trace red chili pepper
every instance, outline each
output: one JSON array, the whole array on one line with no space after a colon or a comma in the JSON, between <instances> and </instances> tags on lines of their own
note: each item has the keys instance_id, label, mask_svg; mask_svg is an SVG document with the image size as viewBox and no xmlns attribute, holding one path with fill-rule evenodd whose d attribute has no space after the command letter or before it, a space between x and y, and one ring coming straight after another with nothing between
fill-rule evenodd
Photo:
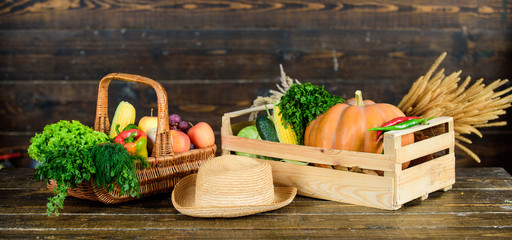
<instances>
[{"instance_id":1,"label":"red chili pepper","mask_svg":"<svg viewBox=\"0 0 512 240\"><path fill-rule=\"evenodd\" d=\"M420 119L420 117L412 116L408 117L397 117L387 122L380 126L382 127L386 127L395 125L403 122L408 120L415 119ZM383 132L384 131L381 130L377 131L376 138L374 141L378 141L380 138Z\"/></svg>"},{"instance_id":2,"label":"red chili pepper","mask_svg":"<svg viewBox=\"0 0 512 240\"><path fill-rule=\"evenodd\" d=\"M419 118L412 118L410 119L394 125L381 127L371 128L366 131L384 131L399 130L406 129L419 124L427 124L426 122L436 117L432 117L427 119Z\"/></svg>"},{"instance_id":3,"label":"red chili pepper","mask_svg":"<svg viewBox=\"0 0 512 240\"><path fill-rule=\"evenodd\" d=\"M12 153L0 155L0 160L7 160L16 158L20 158L21 157L21 153L17 152L13 152L15 153Z\"/></svg>"}]
</instances>

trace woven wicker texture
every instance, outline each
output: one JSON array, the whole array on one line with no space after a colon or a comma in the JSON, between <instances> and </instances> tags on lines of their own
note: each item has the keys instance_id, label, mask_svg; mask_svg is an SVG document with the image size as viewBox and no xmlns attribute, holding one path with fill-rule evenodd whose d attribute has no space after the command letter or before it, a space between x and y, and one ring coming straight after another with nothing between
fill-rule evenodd
<instances>
[{"instance_id":1,"label":"woven wicker texture","mask_svg":"<svg viewBox=\"0 0 512 240\"><path fill-rule=\"evenodd\" d=\"M110 130L110 125L108 115L108 86L112 80L118 80L139 83L148 85L154 88L157 96L158 114L158 121L157 134L151 157L146 158L151 167L146 169L138 165L137 168L137 173L140 180L140 193L142 197L168 192L183 178L189 175L197 172L201 164L215 157L216 145L204 148L194 149L190 151L175 154L172 150L172 139L170 132L168 121L168 104L166 92L162 85L153 80L142 76L120 73L113 73L106 76L100 81L99 85L95 124L94 129L108 134ZM111 204L129 201L137 198L126 194L119 196L120 191L117 188L111 193L101 187L94 186L93 180L81 183L77 188L68 191L69 196ZM56 184L51 180L48 187L52 192Z\"/></svg>"},{"instance_id":2,"label":"woven wicker texture","mask_svg":"<svg viewBox=\"0 0 512 240\"><path fill-rule=\"evenodd\" d=\"M172 194L172 201L175 208L183 214L198 217L238 217L277 209L285 206L291 202L295 196L297 191L294 187L274 187L273 182L271 166L267 163L246 157L233 155L224 155L213 159L201 166L198 173L190 175L182 179L175 187Z\"/></svg>"}]
</instances>

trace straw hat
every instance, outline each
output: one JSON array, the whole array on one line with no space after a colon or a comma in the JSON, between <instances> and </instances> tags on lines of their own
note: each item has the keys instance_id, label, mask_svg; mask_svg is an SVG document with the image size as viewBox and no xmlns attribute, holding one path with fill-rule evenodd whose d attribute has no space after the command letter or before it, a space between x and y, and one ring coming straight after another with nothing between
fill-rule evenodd
<instances>
[{"instance_id":1,"label":"straw hat","mask_svg":"<svg viewBox=\"0 0 512 240\"><path fill-rule=\"evenodd\" d=\"M277 209L285 206L291 202L296 195L297 189L293 187L274 187L271 168L269 164L247 157L232 155L223 155L225 156L216 157L202 164L197 173L187 176L179 181L172 193L172 202L175 208L183 214L198 217L238 217Z\"/></svg>"}]
</instances>

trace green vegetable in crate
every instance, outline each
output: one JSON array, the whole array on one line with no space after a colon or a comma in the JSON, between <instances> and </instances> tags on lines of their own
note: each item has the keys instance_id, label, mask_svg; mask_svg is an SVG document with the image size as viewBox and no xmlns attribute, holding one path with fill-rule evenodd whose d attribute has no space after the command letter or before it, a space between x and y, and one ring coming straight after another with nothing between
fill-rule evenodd
<instances>
[{"instance_id":1,"label":"green vegetable in crate","mask_svg":"<svg viewBox=\"0 0 512 240\"><path fill-rule=\"evenodd\" d=\"M375 141L378 141L381 136L383 132L387 131L396 130L401 130L406 129L419 124L427 124L428 121L434 118L435 117L432 117L428 119L424 119L420 117L412 116L408 117L398 117L391 120L385 123L380 127L371 128L366 131L377 131L377 135Z\"/></svg>"},{"instance_id":2,"label":"green vegetable in crate","mask_svg":"<svg viewBox=\"0 0 512 240\"><path fill-rule=\"evenodd\" d=\"M346 101L342 98L331 94L324 90L323 86L321 87L316 86L309 83L300 84L294 83L281 98L279 103L277 104L281 109L281 113L284 121L290 124L297 135L297 140L299 144L304 144L304 132L310 122L320 115L326 112L331 107L339 103Z\"/></svg>"},{"instance_id":3,"label":"green vegetable in crate","mask_svg":"<svg viewBox=\"0 0 512 240\"><path fill-rule=\"evenodd\" d=\"M262 140L258 133L257 129L255 125L245 126L242 130L241 129L237 135L238 137L242 137L252 139ZM250 157L257 158L258 158L258 155L240 152L236 152L237 155Z\"/></svg>"},{"instance_id":4,"label":"green vegetable in crate","mask_svg":"<svg viewBox=\"0 0 512 240\"><path fill-rule=\"evenodd\" d=\"M249 138L252 139L262 140L258 132L256 125L251 125L243 128L237 135L239 137ZM277 159L269 157L253 154L246 153L240 152L236 152L237 155L245 156L250 157L262 159L271 160L277 160Z\"/></svg>"},{"instance_id":5,"label":"green vegetable in crate","mask_svg":"<svg viewBox=\"0 0 512 240\"><path fill-rule=\"evenodd\" d=\"M381 127L386 127L395 125L403 122L409 120L414 119L418 119L421 117L411 116L403 116L401 117L397 117L383 124ZM381 137L383 133L383 131L381 130L377 130L376 137L377 138L373 141L378 141Z\"/></svg>"},{"instance_id":6,"label":"green vegetable in crate","mask_svg":"<svg viewBox=\"0 0 512 240\"><path fill-rule=\"evenodd\" d=\"M90 180L95 171L94 165L89 151L97 144L109 142L109 137L104 133L95 131L91 128L82 124L78 121L71 122L62 120L56 123L45 126L43 132L34 136L30 139L31 144L28 150L29 156L41 163L36 169L35 176L36 180L54 180L57 184L54 190L54 196L50 198L47 204L47 212L49 216L53 213L58 214L58 209L63 207L63 203L69 189L76 188L78 184L84 181Z\"/></svg>"},{"instance_id":7,"label":"green vegetable in crate","mask_svg":"<svg viewBox=\"0 0 512 240\"><path fill-rule=\"evenodd\" d=\"M264 116L259 116L256 120L256 126L258 133L262 140L277 142L279 142L279 141L276 130L274 124L268 117Z\"/></svg>"},{"instance_id":8,"label":"green vegetable in crate","mask_svg":"<svg viewBox=\"0 0 512 240\"><path fill-rule=\"evenodd\" d=\"M435 117L432 117L428 119L419 118L415 118L409 119L403 122L397 124L386 126L377 127L368 129L367 131L384 131L401 130L405 129L421 124L427 124L427 120L428 121L434 118Z\"/></svg>"}]
</instances>

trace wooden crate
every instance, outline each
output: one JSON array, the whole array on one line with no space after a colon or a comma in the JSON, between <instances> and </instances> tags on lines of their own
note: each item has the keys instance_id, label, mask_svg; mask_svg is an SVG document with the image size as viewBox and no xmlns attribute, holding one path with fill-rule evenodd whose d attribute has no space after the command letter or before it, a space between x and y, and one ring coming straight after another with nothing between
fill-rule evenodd
<instances>
[{"instance_id":1,"label":"wooden crate","mask_svg":"<svg viewBox=\"0 0 512 240\"><path fill-rule=\"evenodd\" d=\"M232 154L236 151L283 159L295 160L303 162L369 169L383 172L382 176L324 168L308 165L303 166L279 161L263 160L271 164L276 185L297 187L299 195L354 204L382 209L393 210L399 209L403 204L418 198L426 199L429 193L440 190L449 190L455 182L455 160L453 119L449 117L440 117L430 120L428 125L418 125L406 130L385 132L384 137L384 153L380 154L321 148L272 142L239 137L235 136L242 128L255 122L247 120L232 124L232 120L238 119L253 112L265 111L266 108L272 109L273 105L258 107L223 114L222 119L221 135L222 145L222 154ZM410 133L414 133L416 138L423 139L405 146L401 147L401 136ZM402 171L401 164L411 160L411 165Z\"/></svg>"}]
</instances>

